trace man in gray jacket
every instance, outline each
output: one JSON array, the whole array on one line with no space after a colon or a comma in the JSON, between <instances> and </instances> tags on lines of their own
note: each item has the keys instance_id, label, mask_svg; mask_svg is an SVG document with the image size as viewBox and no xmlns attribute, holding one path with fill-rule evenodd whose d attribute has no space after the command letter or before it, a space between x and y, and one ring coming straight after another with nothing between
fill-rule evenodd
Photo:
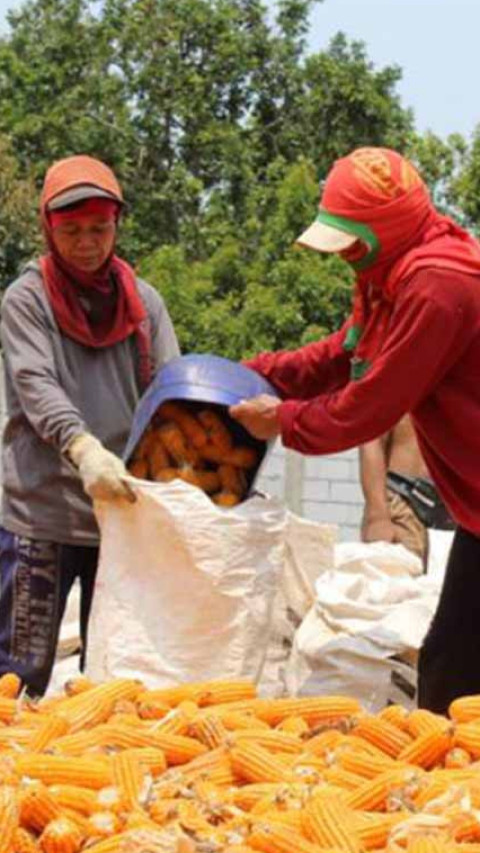
<instances>
[{"instance_id":1,"label":"man in gray jacket","mask_svg":"<svg viewBox=\"0 0 480 853\"><path fill-rule=\"evenodd\" d=\"M109 500L136 499L124 478L127 472L120 458L127 440L135 407L157 369L180 352L167 310L156 290L136 277L129 265L115 255L115 241L123 200L117 180L105 163L80 155L55 163L46 175L40 213L49 252L36 263L30 264L20 278L8 287L2 303L0 329L4 360L8 417L3 442L3 500L0 533L0 673L16 671L32 696L45 693L54 661L60 623L71 586L77 577L81 586L82 665L98 557L99 535L90 499Z\"/></svg>"}]
</instances>

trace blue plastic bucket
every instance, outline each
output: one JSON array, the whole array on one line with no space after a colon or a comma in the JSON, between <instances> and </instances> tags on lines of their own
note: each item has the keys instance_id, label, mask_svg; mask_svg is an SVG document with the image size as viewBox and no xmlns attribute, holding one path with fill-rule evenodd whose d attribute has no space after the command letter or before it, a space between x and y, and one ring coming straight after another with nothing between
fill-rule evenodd
<instances>
[{"instance_id":1,"label":"blue plastic bucket","mask_svg":"<svg viewBox=\"0 0 480 853\"><path fill-rule=\"evenodd\" d=\"M225 407L221 417L226 418L236 443L256 447L259 453L259 462L252 476L249 486L250 492L253 488L269 448L274 443L259 441L253 438L235 421L228 418L226 408L239 402L263 394L279 396L271 385L261 376L246 366L218 356L193 354L175 358L159 370L150 386L139 402L134 417L131 431L124 455L124 462L128 464L138 444L160 405L165 401L180 400Z\"/></svg>"}]
</instances>

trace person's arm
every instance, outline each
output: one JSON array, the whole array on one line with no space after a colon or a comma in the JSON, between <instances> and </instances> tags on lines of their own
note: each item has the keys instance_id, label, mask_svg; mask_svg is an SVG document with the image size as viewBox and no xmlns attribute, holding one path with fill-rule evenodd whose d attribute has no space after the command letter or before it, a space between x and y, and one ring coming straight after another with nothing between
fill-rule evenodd
<instances>
[{"instance_id":1,"label":"person's arm","mask_svg":"<svg viewBox=\"0 0 480 853\"><path fill-rule=\"evenodd\" d=\"M31 290L16 288L5 293L1 308L0 334L6 368L16 392L23 412L36 434L44 441L55 446L62 453L76 436L86 432L87 427L80 412L65 393L59 382L53 352L47 318Z\"/></svg>"},{"instance_id":2,"label":"person's arm","mask_svg":"<svg viewBox=\"0 0 480 853\"><path fill-rule=\"evenodd\" d=\"M342 387L349 381L351 355L344 347L345 333L350 324L350 319L335 333L321 340L292 351L283 351L271 353L262 353L242 363L260 374L271 383L283 399L294 397L298 399L309 399L321 393L326 393Z\"/></svg>"},{"instance_id":3,"label":"person's arm","mask_svg":"<svg viewBox=\"0 0 480 853\"><path fill-rule=\"evenodd\" d=\"M394 538L394 528L392 524L388 504L386 479L387 473L387 448L388 436L383 436L360 446L359 451L360 473L360 479L365 501L365 506L361 532L363 542L383 541L392 542Z\"/></svg>"},{"instance_id":4,"label":"person's arm","mask_svg":"<svg viewBox=\"0 0 480 853\"><path fill-rule=\"evenodd\" d=\"M280 404L278 414L282 439L286 446L306 454L325 454L339 452L365 443L391 430L404 414L414 409L431 390L468 345L470 324L465 322L461 304L455 306L455 310L446 302L433 297L434 288L421 286L424 281L435 281L434 271L421 271L412 281L399 297L392 317L390 333L380 353L367 373L361 380L349 383L342 391L329 395L324 395L310 401L290 400Z\"/></svg>"},{"instance_id":5,"label":"person's arm","mask_svg":"<svg viewBox=\"0 0 480 853\"><path fill-rule=\"evenodd\" d=\"M57 374L47 319L32 293L27 290L17 289L5 295L1 308L0 333L4 360L23 412L36 434L44 441L54 446L71 461L77 468L85 490L90 497L104 500L119 496L133 501L135 497L127 483L122 480L127 472L121 460L105 448L89 431L81 415L61 386Z\"/></svg>"}]
</instances>

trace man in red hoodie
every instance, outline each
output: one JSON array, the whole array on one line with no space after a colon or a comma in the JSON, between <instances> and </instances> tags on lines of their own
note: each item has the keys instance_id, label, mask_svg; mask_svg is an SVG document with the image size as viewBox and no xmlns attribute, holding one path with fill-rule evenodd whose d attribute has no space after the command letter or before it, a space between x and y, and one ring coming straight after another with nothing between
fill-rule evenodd
<instances>
[{"instance_id":1,"label":"man in red hoodie","mask_svg":"<svg viewBox=\"0 0 480 853\"><path fill-rule=\"evenodd\" d=\"M231 412L254 436L264 439L280 435L284 445L306 454L328 454L359 446L389 431L406 413L410 413L426 465L458 528L450 556L440 602L421 651L419 666L419 705L441 713L457 695L480 693L480 667L476 654L480 641L480 245L466 232L434 208L425 185L412 164L396 152L380 148L362 148L335 163L327 178L315 222L299 237L299 244L321 252L338 252L357 273L352 314L340 330L325 339L295 351L261 354L247 363L271 382L283 399L260 397L231 408Z\"/></svg>"}]
</instances>

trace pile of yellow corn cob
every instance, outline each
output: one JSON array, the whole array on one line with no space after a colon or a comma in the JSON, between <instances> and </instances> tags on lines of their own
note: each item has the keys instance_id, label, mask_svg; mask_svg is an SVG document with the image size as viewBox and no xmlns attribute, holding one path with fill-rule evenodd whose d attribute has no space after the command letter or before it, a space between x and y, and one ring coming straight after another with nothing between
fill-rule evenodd
<instances>
[{"instance_id":1,"label":"pile of yellow corn cob","mask_svg":"<svg viewBox=\"0 0 480 853\"><path fill-rule=\"evenodd\" d=\"M480 695L456 700L450 708L450 719L420 709L409 712L394 704L375 715L366 714L355 700L344 696L271 700L257 698L253 684L242 682L211 682L150 691L134 680L117 680L98 686L81 677L66 685L64 694L33 703L18 698L19 680L9 673L0 679L0 853L79 853L250 853L360 853L383 850L398 853L480 853Z\"/></svg>"}]
</instances>

